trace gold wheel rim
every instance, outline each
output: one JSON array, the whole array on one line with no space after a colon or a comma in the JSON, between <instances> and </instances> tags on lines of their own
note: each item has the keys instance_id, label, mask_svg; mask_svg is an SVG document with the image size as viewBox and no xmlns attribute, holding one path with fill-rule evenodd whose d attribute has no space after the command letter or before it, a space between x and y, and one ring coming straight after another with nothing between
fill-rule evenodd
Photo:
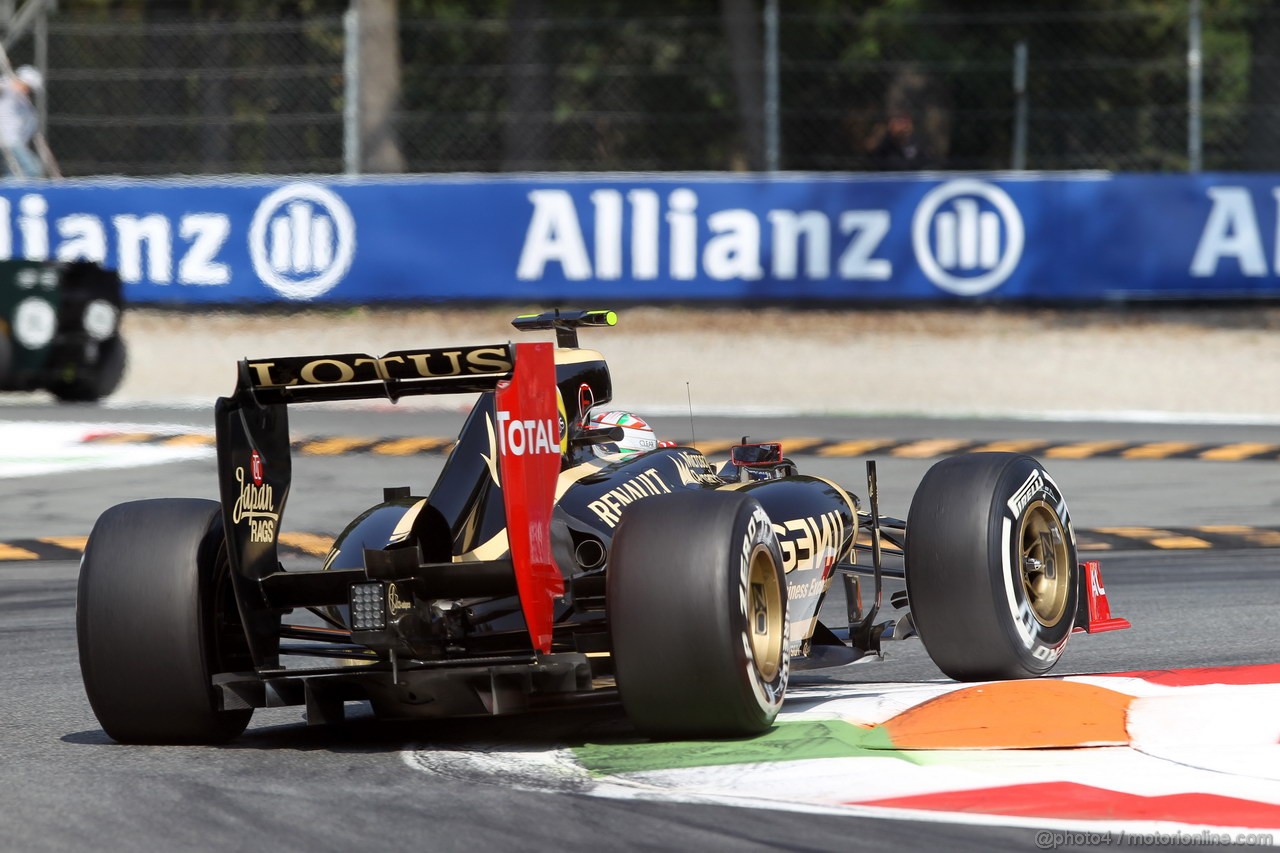
<instances>
[{"instance_id":1,"label":"gold wheel rim","mask_svg":"<svg viewBox=\"0 0 1280 853\"><path fill-rule=\"evenodd\" d=\"M1022 517L1018 536L1020 572L1025 593L1033 614L1039 623L1047 627L1052 627L1060 622L1065 614L1073 575L1070 564L1066 533L1058 513L1047 503L1041 499L1028 506Z\"/></svg>"},{"instance_id":2,"label":"gold wheel rim","mask_svg":"<svg viewBox=\"0 0 1280 853\"><path fill-rule=\"evenodd\" d=\"M750 558L748 589L748 634L755 665L764 681L772 681L777 676L782 655L784 609L782 603L781 589L777 579L777 573L772 554L766 545L757 545Z\"/></svg>"}]
</instances>

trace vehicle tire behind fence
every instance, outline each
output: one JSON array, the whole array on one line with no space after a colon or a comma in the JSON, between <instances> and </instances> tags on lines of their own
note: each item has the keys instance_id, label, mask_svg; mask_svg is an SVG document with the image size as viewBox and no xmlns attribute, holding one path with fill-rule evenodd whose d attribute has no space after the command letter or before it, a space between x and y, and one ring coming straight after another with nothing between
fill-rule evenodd
<instances>
[{"instance_id":1,"label":"vehicle tire behind fence","mask_svg":"<svg viewBox=\"0 0 1280 853\"><path fill-rule=\"evenodd\" d=\"M1036 459L1012 453L974 453L941 460L928 471L912 499L906 530L906 580L912 615L928 654L945 674L957 680L990 680L1034 677L1046 673L1058 661L1073 628L1078 598L1078 568L1074 534L1062 492Z\"/></svg>"},{"instance_id":2,"label":"vehicle tire behind fence","mask_svg":"<svg viewBox=\"0 0 1280 853\"><path fill-rule=\"evenodd\" d=\"M77 603L77 635L82 676L89 701L106 734L122 743L220 743L238 735L247 727L253 710L220 711L210 675L244 663L246 646L235 608L225 556L220 504L195 498L136 501L112 507L99 518L88 540L81 566Z\"/></svg>"},{"instance_id":3,"label":"vehicle tire behind fence","mask_svg":"<svg viewBox=\"0 0 1280 853\"><path fill-rule=\"evenodd\" d=\"M768 517L755 499L735 492L694 492L651 497L634 503L624 511L612 544L607 578L607 602L617 683L627 715L641 733L658 737L731 737L752 735L769 729L782 704L789 673L787 593L779 546Z\"/></svg>"},{"instance_id":4,"label":"vehicle tire behind fence","mask_svg":"<svg viewBox=\"0 0 1280 853\"><path fill-rule=\"evenodd\" d=\"M13 362L13 344L7 329L0 330L0 391L11 387L11 374Z\"/></svg>"},{"instance_id":5,"label":"vehicle tire behind fence","mask_svg":"<svg viewBox=\"0 0 1280 853\"><path fill-rule=\"evenodd\" d=\"M127 360L127 351L123 338L117 336L100 344L98 363L86 369L73 380L56 382L51 385L49 389L61 402L95 402L113 393L121 383L125 372Z\"/></svg>"}]
</instances>

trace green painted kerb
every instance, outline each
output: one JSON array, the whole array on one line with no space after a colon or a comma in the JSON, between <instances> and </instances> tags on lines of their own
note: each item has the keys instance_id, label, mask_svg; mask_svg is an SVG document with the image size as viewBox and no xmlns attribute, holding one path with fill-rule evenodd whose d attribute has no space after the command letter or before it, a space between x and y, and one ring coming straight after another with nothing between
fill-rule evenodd
<instances>
[{"instance_id":1,"label":"green painted kerb","mask_svg":"<svg viewBox=\"0 0 1280 853\"><path fill-rule=\"evenodd\" d=\"M867 757L894 757L918 764L912 755L894 748L884 728L866 728L838 720L780 722L764 734L751 738L728 740L587 744L573 749L574 756L592 775L601 776L623 773L737 764L832 758Z\"/></svg>"}]
</instances>

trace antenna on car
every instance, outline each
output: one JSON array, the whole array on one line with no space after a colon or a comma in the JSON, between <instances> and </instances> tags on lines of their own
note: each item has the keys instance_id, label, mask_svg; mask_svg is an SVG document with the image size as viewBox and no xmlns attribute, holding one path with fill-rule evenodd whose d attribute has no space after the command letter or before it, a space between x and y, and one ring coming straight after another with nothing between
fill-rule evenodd
<instances>
[{"instance_id":1,"label":"antenna on car","mask_svg":"<svg viewBox=\"0 0 1280 853\"><path fill-rule=\"evenodd\" d=\"M696 446L696 433L694 430L694 421L691 397L690 383L686 380L686 388L690 421L691 441L691 445Z\"/></svg>"}]
</instances>

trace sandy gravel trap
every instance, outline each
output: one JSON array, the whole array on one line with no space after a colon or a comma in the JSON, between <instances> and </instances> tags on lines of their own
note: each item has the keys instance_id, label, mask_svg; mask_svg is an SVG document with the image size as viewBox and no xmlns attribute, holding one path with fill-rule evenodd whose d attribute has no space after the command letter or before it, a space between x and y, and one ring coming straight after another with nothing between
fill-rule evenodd
<instances>
[{"instance_id":1,"label":"sandy gravel trap","mask_svg":"<svg viewBox=\"0 0 1280 853\"><path fill-rule=\"evenodd\" d=\"M1165 420L1280 421L1280 308L1008 309L851 310L642 308L621 309L617 328L582 331L583 345L599 349L610 359L619 404L651 412L685 409L688 392L700 411L958 415L1014 417L1096 417ZM321 311L269 309L220 313L133 309L124 324L131 365L116 402L186 401L203 405L232 388L237 358L351 352L381 353L403 348L499 342L520 336L508 323L515 314L543 306L508 306L488 308L363 308ZM457 396L414 401L414 405L458 407L466 403Z\"/></svg>"}]
</instances>

